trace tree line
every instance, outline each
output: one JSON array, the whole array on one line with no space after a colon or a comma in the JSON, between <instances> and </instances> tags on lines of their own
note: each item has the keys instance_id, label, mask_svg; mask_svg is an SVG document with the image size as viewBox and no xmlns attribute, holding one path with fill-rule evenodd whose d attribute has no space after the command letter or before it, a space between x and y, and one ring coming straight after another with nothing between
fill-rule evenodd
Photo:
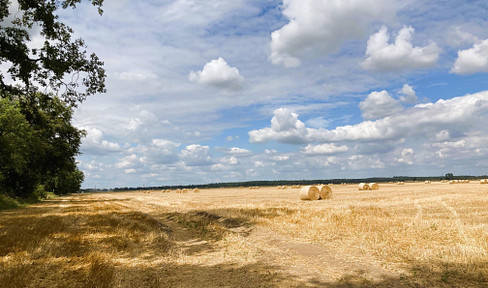
<instances>
[{"instance_id":1,"label":"tree line","mask_svg":"<svg viewBox=\"0 0 488 288\"><path fill-rule=\"evenodd\" d=\"M351 179L347 178L325 179L303 180L266 180L237 182L225 182L205 184L198 185L194 184L190 185L165 185L159 186L127 187L119 187L108 189L83 189L82 192L101 192L110 191L123 192L121 191L152 190L181 189L208 188L228 188L249 187L258 186L267 187L287 185L286 186L298 185L331 184L337 185L343 183L353 184L377 182L381 183L396 182L412 182L435 181L458 179L459 180L476 180L488 178L488 176L471 176L467 175L457 176L452 175L452 173L449 173L444 176L428 176L424 177L412 176L376 177Z\"/></svg>"},{"instance_id":2,"label":"tree line","mask_svg":"<svg viewBox=\"0 0 488 288\"><path fill-rule=\"evenodd\" d=\"M105 72L102 61L94 54L87 55L85 42L81 39L73 39L73 30L58 19L59 9L74 8L83 0L44 0L36 1L20 0L14 1L0 0L0 64L3 68L0 72L0 193L15 197L42 197L47 192L58 194L65 194L79 191L84 175L77 167L76 156L80 154L79 148L85 131L75 128L71 123L75 107L91 95L105 92ZM44 40L41 47L33 47L31 40L33 35L40 35ZM98 8L100 15L103 0L91 0L91 4Z\"/></svg>"}]
</instances>

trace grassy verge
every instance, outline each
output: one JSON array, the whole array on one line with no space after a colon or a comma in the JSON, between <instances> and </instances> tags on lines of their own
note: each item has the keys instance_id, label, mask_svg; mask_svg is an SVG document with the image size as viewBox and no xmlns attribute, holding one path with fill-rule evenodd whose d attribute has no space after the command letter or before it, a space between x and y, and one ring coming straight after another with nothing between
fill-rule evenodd
<instances>
[{"instance_id":1,"label":"grassy verge","mask_svg":"<svg viewBox=\"0 0 488 288\"><path fill-rule=\"evenodd\" d=\"M20 201L6 195L0 194L0 211L3 210L18 208L23 206L23 205Z\"/></svg>"},{"instance_id":2,"label":"grassy verge","mask_svg":"<svg viewBox=\"0 0 488 288\"><path fill-rule=\"evenodd\" d=\"M0 194L0 211L5 210L18 208L27 206L27 205L36 203L46 199L53 199L57 197L54 193L49 192L45 192L47 193L44 193L43 197L33 196L24 199L22 198L15 198L2 194Z\"/></svg>"}]
</instances>

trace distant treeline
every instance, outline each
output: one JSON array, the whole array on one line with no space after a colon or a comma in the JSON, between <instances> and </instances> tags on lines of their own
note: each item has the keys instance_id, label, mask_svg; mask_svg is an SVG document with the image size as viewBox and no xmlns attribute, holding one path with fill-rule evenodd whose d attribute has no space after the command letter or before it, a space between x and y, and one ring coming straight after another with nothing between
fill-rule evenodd
<instances>
[{"instance_id":1,"label":"distant treeline","mask_svg":"<svg viewBox=\"0 0 488 288\"><path fill-rule=\"evenodd\" d=\"M194 185L170 185L162 186L140 187L119 187L111 189L83 189L82 192L124 191L149 190L182 189L207 188L232 188L241 187L264 186L300 185L310 185L323 183L324 184L359 183L364 182L368 183L375 182L398 182L433 181L450 180L454 179L465 180L476 180L488 178L488 175L480 176L455 176L449 173L444 176L420 177L401 176L387 177L360 178L356 179L347 179L343 178L339 179L327 179L305 180L286 180L258 181L236 182L228 182Z\"/></svg>"}]
</instances>

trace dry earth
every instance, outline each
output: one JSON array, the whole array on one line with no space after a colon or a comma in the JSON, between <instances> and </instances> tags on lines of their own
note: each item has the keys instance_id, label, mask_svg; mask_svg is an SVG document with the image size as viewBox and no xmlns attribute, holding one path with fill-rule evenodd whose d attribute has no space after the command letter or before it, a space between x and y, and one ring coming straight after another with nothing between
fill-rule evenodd
<instances>
[{"instance_id":1,"label":"dry earth","mask_svg":"<svg viewBox=\"0 0 488 288\"><path fill-rule=\"evenodd\" d=\"M161 191L82 194L59 198L23 209L0 212L0 287L488 287L488 185L473 184L407 183L403 186L382 183L378 191L358 191L356 185L332 186L332 199L317 201L299 201L297 189L280 190L276 188L244 189L201 189L199 193L165 193Z\"/></svg>"}]
</instances>

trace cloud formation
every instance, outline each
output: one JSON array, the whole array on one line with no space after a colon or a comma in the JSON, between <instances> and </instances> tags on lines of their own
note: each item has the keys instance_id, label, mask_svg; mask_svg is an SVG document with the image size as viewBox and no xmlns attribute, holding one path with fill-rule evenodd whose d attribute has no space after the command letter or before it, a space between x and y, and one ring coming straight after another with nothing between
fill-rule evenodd
<instances>
[{"instance_id":1,"label":"cloud formation","mask_svg":"<svg viewBox=\"0 0 488 288\"><path fill-rule=\"evenodd\" d=\"M488 72L488 39L484 40L484 41L474 44L472 48L467 49L458 51L458 56L450 72L452 73L464 75L472 74L482 72Z\"/></svg>"},{"instance_id":2,"label":"cloud formation","mask_svg":"<svg viewBox=\"0 0 488 288\"><path fill-rule=\"evenodd\" d=\"M353 0L349 1L335 0L324 1L320 0L283 0L283 14L289 19L289 23L272 33L270 46L271 50L270 59L273 64L281 64L287 67L295 67L301 64L299 58L303 53L312 54L326 54L336 52L340 49L344 41L361 37L367 32L366 28L372 22L392 18L395 14L395 1L365 0Z\"/></svg>"},{"instance_id":3,"label":"cloud formation","mask_svg":"<svg viewBox=\"0 0 488 288\"><path fill-rule=\"evenodd\" d=\"M361 65L366 70L382 72L391 71L399 71L409 69L427 68L436 65L441 50L434 41L423 47L414 47L411 42L414 31L413 27L405 27L399 31L394 43L388 44L390 36L387 29L384 25L378 32L372 35L368 41L366 53L367 58Z\"/></svg>"},{"instance_id":4,"label":"cloud formation","mask_svg":"<svg viewBox=\"0 0 488 288\"><path fill-rule=\"evenodd\" d=\"M230 67L224 59L219 57L218 59L210 61L204 66L202 70L197 72L191 71L189 75L189 80L196 83L208 85L221 89L227 90L234 91L242 89L244 78L240 74L238 69L234 67Z\"/></svg>"},{"instance_id":5,"label":"cloud formation","mask_svg":"<svg viewBox=\"0 0 488 288\"><path fill-rule=\"evenodd\" d=\"M204 146L197 144L187 145L180 153L180 158L186 166L201 166L213 164L213 163L209 154L210 149L209 146Z\"/></svg>"},{"instance_id":6,"label":"cloud formation","mask_svg":"<svg viewBox=\"0 0 488 288\"><path fill-rule=\"evenodd\" d=\"M310 144L303 148L302 151L305 154L316 155L320 155L320 154L324 155L341 153L346 152L350 149L345 145L337 146L336 144L332 143L326 143L324 144L316 145L312 145Z\"/></svg>"},{"instance_id":7,"label":"cloud formation","mask_svg":"<svg viewBox=\"0 0 488 288\"><path fill-rule=\"evenodd\" d=\"M429 137L426 135L434 135L442 130L448 130L451 136L478 132L474 129L484 129L479 124L479 119L483 119L488 113L488 91L454 98L447 100L440 99L435 103L419 104L400 112L375 121L365 121L355 125L338 126L333 130L308 128L298 119L298 115L283 108L277 109L273 118L271 127L249 131L250 142L261 142L276 141L286 143L320 143L346 141L354 141L363 142L381 140L401 139L407 137ZM280 126L283 129L275 129Z\"/></svg>"},{"instance_id":8,"label":"cloud formation","mask_svg":"<svg viewBox=\"0 0 488 288\"><path fill-rule=\"evenodd\" d=\"M389 115L397 113L404 109L399 105L399 101L390 96L386 89L378 92L376 91L371 92L365 100L359 104L359 109L360 107L362 117L367 120L383 118Z\"/></svg>"},{"instance_id":9,"label":"cloud formation","mask_svg":"<svg viewBox=\"0 0 488 288\"><path fill-rule=\"evenodd\" d=\"M400 92L403 96L400 97L400 101L405 103L409 103L411 104L416 103L418 102L418 98L415 91L414 91L413 87L407 84L404 84Z\"/></svg>"}]
</instances>

